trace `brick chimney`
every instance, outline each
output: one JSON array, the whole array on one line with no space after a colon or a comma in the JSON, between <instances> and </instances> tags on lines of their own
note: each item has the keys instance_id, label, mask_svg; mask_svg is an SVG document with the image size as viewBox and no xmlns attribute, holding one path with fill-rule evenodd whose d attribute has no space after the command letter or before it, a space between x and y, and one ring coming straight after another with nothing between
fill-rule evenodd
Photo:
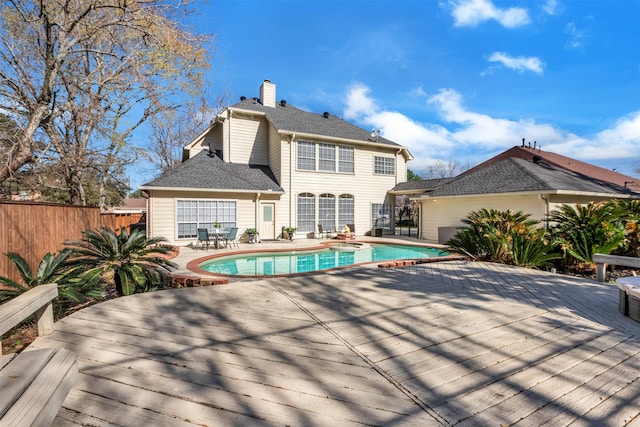
<instances>
[{"instance_id":1,"label":"brick chimney","mask_svg":"<svg viewBox=\"0 0 640 427\"><path fill-rule=\"evenodd\" d=\"M265 80L260 87L260 99L263 105L266 106L275 108L276 104L276 86L269 81L271 80Z\"/></svg>"}]
</instances>

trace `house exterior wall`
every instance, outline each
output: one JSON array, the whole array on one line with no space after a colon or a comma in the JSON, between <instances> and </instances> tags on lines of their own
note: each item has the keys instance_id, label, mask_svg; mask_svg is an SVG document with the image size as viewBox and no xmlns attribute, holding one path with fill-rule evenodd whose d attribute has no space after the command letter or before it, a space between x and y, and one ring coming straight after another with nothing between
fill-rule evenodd
<instances>
[{"instance_id":1,"label":"house exterior wall","mask_svg":"<svg viewBox=\"0 0 640 427\"><path fill-rule=\"evenodd\" d=\"M180 246L185 246L196 241L196 238L189 238L179 239L177 235L177 200L203 200L236 201L236 224L239 229L239 237L245 229L255 227L255 214L256 208L255 195L250 194L201 192L191 191L176 191L150 190L149 211L151 213L148 217L149 225L148 225L151 236L156 237L160 236L166 238L168 243Z\"/></svg>"},{"instance_id":2,"label":"house exterior wall","mask_svg":"<svg viewBox=\"0 0 640 427\"><path fill-rule=\"evenodd\" d=\"M249 115L245 115L235 112L231 120L229 120L228 139L233 142L228 145L225 161L244 164L269 165L269 125L265 118L257 118Z\"/></svg>"},{"instance_id":3,"label":"house exterior wall","mask_svg":"<svg viewBox=\"0 0 640 427\"><path fill-rule=\"evenodd\" d=\"M571 205L604 202L612 199L608 197L601 197L581 195L553 194L547 195L530 194L526 195L519 195L452 197L421 200L421 238L430 243L446 243L438 238L451 233L439 229L443 227L460 227L464 225L461 221L472 211L477 211L483 208L487 209L521 211L526 214L530 214L532 219L544 222L549 214L555 210L559 210L563 204Z\"/></svg>"},{"instance_id":4,"label":"house exterior wall","mask_svg":"<svg viewBox=\"0 0 640 427\"><path fill-rule=\"evenodd\" d=\"M488 196L429 199L421 200L421 238L430 243L446 243L439 241L439 227L460 227L464 225L462 221L470 212L479 210L483 208L488 209L521 211L532 215L530 219L545 220L545 202L536 195L519 195L517 196Z\"/></svg>"}]
</instances>

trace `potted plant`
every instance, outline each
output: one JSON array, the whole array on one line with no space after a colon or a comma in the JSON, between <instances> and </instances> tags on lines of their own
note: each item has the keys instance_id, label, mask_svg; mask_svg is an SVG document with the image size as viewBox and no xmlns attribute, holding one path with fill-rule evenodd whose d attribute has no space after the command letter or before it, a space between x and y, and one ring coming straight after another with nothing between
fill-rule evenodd
<instances>
[{"instance_id":1,"label":"potted plant","mask_svg":"<svg viewBox=\"0 0 640 427\"><path fill-rule=\"evenodd\" d=\"M294 233L296 232L297 228L289 226L290 227L286 227L285 230L287 232L289 239L289 240L293 240Z\"/></svg>"},{"instance_id":2,"label":"potted plant","mask_svg":"<svg viewBox=\"0 0 640 427\"><path fill-rule=\"evenodd\" d=\"M214 225L214 228L216 233L219 232L221 226L220 223L216 220L213 225Z\"/></svg>"},{"instance_id":3,"label":"potted plant","mask_svg":"<svg viewBox=\"0 0 640 427\"><path fill-rule=\"evenodd\" d=\"M255 239L257 234L259 234L256 228L249 228L245 230L245 232L249 237L249 243L251 244L255 243Z\"/></svg>"}]
</instances>

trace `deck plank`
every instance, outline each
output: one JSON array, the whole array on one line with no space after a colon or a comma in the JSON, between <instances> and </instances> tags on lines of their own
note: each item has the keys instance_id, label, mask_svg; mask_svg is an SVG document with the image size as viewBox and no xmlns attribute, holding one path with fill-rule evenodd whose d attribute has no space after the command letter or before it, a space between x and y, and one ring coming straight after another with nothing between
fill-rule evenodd
<instances>
[{"instance_id":1,"label":"deck plank","mask_svg":"<svg viewBox=\"0 0 640 427\"><path fill-rule=\"evenodd\" d=\"M460 420L468 424L564 425L583 424L620 425L640 419L640 381L638 372L640 325L618 314L616 287L598 282L485 263L454 261L393 270L358 268L330 274L235 283L227 286L172 290L121 298L82 310L58 322L54 334L36 339L34 347L65 347L78 353L80 377L57 417L55 425L235 425L450 425Z\"/></svg>"}]
</instances>

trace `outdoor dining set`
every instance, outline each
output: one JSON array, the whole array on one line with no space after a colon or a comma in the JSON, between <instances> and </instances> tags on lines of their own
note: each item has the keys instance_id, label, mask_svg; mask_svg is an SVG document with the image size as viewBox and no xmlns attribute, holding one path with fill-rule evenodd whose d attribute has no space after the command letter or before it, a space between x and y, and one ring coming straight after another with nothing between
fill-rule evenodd
<instances>
[{"instance_id":1,"label":"outdoor dining set","mask_svg":"<svg viewBox=\"0 0 640 427\"><path fill-rule=\"evenodd\" d=\"M237 239L238 228L234 227L229 229L216 229L210 230L206 228L197 228L197 235L196 247L204 246L207 250L211 244L217 249L229 247L235 245L235 247L239 247Z\"/></svg>"}]
</instances>

